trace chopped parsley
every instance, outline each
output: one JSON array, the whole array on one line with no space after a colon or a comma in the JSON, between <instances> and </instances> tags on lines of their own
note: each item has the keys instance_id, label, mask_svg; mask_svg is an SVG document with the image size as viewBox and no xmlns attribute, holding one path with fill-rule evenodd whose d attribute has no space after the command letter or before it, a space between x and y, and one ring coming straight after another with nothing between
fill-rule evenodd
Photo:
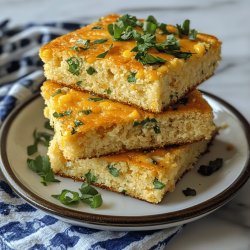
<instances>
[{"instance_id":1,"label":"chopped parsley","mask_svg":"<svg viewBox=\"0 0 250 250\"><path fill-rule=\"evenodd\" d=\"M80 73L81 63L81 59L80 59L76 57L72 57L66 60L67 64L68 62L68 67L69 65L68 71L74 75L79 75Z\"/></svg>"},{"instance_id":2,"label":"chopped parsley","mask_svg":"<svg viewBox=\"0 0 250 250\"><path fill-rule=\"evenodd\" d=\"M114 40L118 41L135 40L137 44L131 51L136 52L135 59L145 65L163 64L167 61L163 58L159 57L149 54L149 49L155 49L160 52L164 53L169 54L177 58L186 60L193 54L189 52L184 52L180 50L179 42L173 34L167 30L167 25L163 23L158 23L154 16L149 16L143 23L138 20L135 16L127 15L122 15L115 23L107 25L108 30L113 39ZM197 31L189 29L189 19L183 22L183 26L177 25L178 33L180 37L184 34L187 34L191 40L196 39ZM164 33L162 34L168 35L165 41L159 44L156 40L156 32ZM142 29L142 33L137 30Z\"/></svg>"},{"instance_id":3,"label":"chopped parsley","mask_svg":"<svg viewBox=\"0 0 250 250\"><path fill-rule=\"evenodd\" d=\"M54 198L60 201L62 204L67 205L75 205L79 203L80 199L79 193L78 192L70 191L72 190L63 189L61 192L61 194L55 195L50 195Z\"/></svg>"},{"instance_id":4,"label":"chopped parsley","mask_svg":"<svg viewBox=\"0 0 250 250\"><path fill-rule=\"evenodd\" d=\"M93 29L91 30L99 30L103 28L100 26L95 26L91 28Z\"/></svg>"},{"instance_id":5,"label":"chopped parsley","mask_svg":"<svg viewBox=\"0 0 250 250\"><path fill-rule=\"evenodd\" d=\"M78 127L84 124L83 122L79 120L76 120L74 121L75 127Z\"/></svg>"},{"instance_id":6,"label":"chopped parsley","mask_svg":"<svg viewBox=\"0 0 250 250\"><path fill-rule=\"evenodd\" d=\"M88 101L93 101L96 102L101 101L104 99L101 97L92 97L88 98Z\"/></svg>"},{"instance_id":7,"label":"chopped parsley","mask_svg":"<svg viewBox=\"0 0 250 250\"><path fill-rule=\"evenodd\" d=\"M41 144L47 147L49 146L49 143L52 137L52 135L48 133L44 132L37 132L37 130L34 130L33 135L34 142L33 144L28 146L27 149L27 153L29 156L32 155L38 151L38 144Z\"/></svg>"},{"instance_id":8,"label":"chopped parsley","mask_svg":"<svg viewBox=\"0 0 250 250\"><path fill-rule=\"evenodd\" d=\"M82 82L83 81L77 81L76 84L77 86L81 86Z\"/></svg>"},{"instance_id":9,"label":"chopped parsley","mask_svg":"<svg viewBox=\"0 0 250 250\"><path fill-rule=\"evenodd\" d=\"M54 131L53 126L52 128L49 121L46 121L44 124L44 128L48 129L49 130Z\"/></svg>"},{"instance_id":10,"label":"chopped parsley","mask_svg":"<svg viewBox=\"0 0 250 250\"><path fill-rule=\"evenodd\" d=\"M153 124L153 129L156 134L162 133L161 132L160 127L159 127L157 123L158 123L156 119L154 118L149 118L149 117L141 121L134 121L133 125L134 127L139 126L140 126L140 125L144 127L149 126L152 124Z\"/></svg>"},{"instance_id":11,"label":"chopped parsley","mask_svg":"<svg viewBox=\"0 0 250 250\"><path fill-rule=\"evenodd\" d=\"M156 178L155 178L153 182L154 188L157 189L163 189L165 186L166 185L161 182Z\"/></svg>"},{"instance_id":12,"label":"chopped parsley","mask_svg":"<svg viewBox=\"0 0 250 250\"><path fill-rule=\"evenodd\" d=\"M97 181L97 177L90 172L92 171L89 171L89 172L85 174L85 178L88 184L89 183L90 184Z\"/></svg>"},{"instance_id":13,"label":"chopped parsley","mask_svg":"<svg viewBox=\"0 0 250 250\"><path fill-rule=\"evenodd\" d=\"M53 117L58 118L65 117L63 116L68 116L73 112L70 110L66 110L66 111L59 113L60 112L55 112L53 113Z\"/></svg>"},{"instance_id":14,"label":"chopped parsley","mask_svg":"<svg viewBox=\"0 0 250 250\"><path fill-rule=\"evenodd\" d=\"M98 193L98 192L95 188L91 186L87 183L83 183L80 189L78 190L80 191L82 196L80 197L81 201L87 204L92 208L96 208L100 207L103 203L102 197L100 193Z\"/></svg>"},{"instance_id":15,"label":"chopped parsley","mask_svg":"<svg viewBox=\"0 0 250 250\"><path fill-rule=\"evenodd\" d=\"M131 72L129 76L127 77L127 81L130 83L135 83L137 81L136 76L136 72Z\"/></svg>"},{"instance_id":16,"label":"chopped parsley","mask_svg":"<svg viewBox=\"0 0 250 250\"><path fill-rule=\"evenodd\" d=\"M93 74L98 72L95 70L96 69L90 66L86 71L89 75L93 75Z\"/></svg>"},{"instance_id":17,"label":"chopped parsley","mask_svg":"<svg viewBox=\"0 0 250 250\"><path fill-rule=\"evenodd\" d=\"M80 196L78 192L73 191L65 189L61 191L61 194L57 195L52 195L52 197L60 201L62 204L67 205L77 205L81 201L87 204L92 208L97 208L101 206L103 202L101 195L95 188L91 186L87 183L83 183L80 188L79 190L80 192Z\"/></svg>"},{"instance_id":18,"label":"chopped parsley","mask_svg":"<svg viewBox=\"0 0 250 250\"><path fill-rule=\"evenodd\" d=\"M84 125L84 123L83 122L79 120L75 120L74 123L74 127L72 127L71 133L72 135L76 133L77 132L76 128L82 125Z\"/></svg>"},{"instance_id":19,"label":"chopped parsley","mask_svg":"<svg viewBox=\"0 0 250 250\"><path fill-rule=\"evenodd\" d=\"M53 97L59 94L65 94L66 93L65 89L61 88L57 89L51 96Z\"/></svg>"},{"instance_id":20,"label":"chopped parsley","mask_svg":"<svg viewBox=\"0 0 250 250\"><path fill-rule=\"evenodd\" d=\"M197 36L197 31L194 29L190 29L190 20L186 19L183 23L182 25L177 24L176 26L177 28L179 37L182 38L184 36L189 36L187 37L191 40L195 40Z\"/></svg>"},{"instance_id":21,"label":"chopped parsley","mask_svg":"<svg viewBox=\"0 0 250 250\"><path fill-rule=\"evenodd\" d=\"M53 171L52 171L50 162L48 156L42 156L38 155L35 159L27 159L27 165L31 170L35 172L40 176L42 177L41 183L46 186L48 182L60 182L59 180L55 179Z\"/></svg>"},{"instance_id":22,"label":"chopped parsley","mask_svg":"<svg viewBox=\"0 0 250 250\"><path fill-rule=\"evenodd\" d=\"M97 58L105 58L109 51L112 49L113 45L112 43L109 48L109 49L102 53L98 55L97 54Z\"/></svg>"},{"instance_id":23,"label":"chopped parsley","mask_svg":"<svg viewBox=\"0 0 250 250\"><path fill-rule=\"evenodd\" d=\"M105 90L104 91L104 92L110 95L112 92L113 91L109 88Z\"/></svg>"},{"instance_id":24,"label":"chopped parsley","mask_svg":"<svg viewBox=\"0 0 250 250\"><path fill-rule=\"evenodd\" d=\"M114 167L115 164L108 164L107 168L108 168L110 174L114 176L114 177L118 177L120 173L120 170Z\"/></svg>"},{"instance_id":25,"label":"chopped parsley","mask_svg":"<svg viewBox=\"0 0 250 250\"><path fill-rule=\"evenodd\" d=\"M212 175L212 174L220 169L223 165L223 160L222 158L218 158L214 160L209 162L209 165L201 165L198 170L197 172L202 175L204 176L208 176Z\"/></svg>"},{"instance_id":26,"label":"chopped parsley","mask_svg":"<svg viewBox=\"0 0 250 250\"><path fill-rule=\"evenodd\" d=\"M88 109L89 110L82 110L78 112L81 114L83 114L88 115L92 113L92 110Z\"/></svg>"},{"instance_id":27,"label":"chopped parsley","mask_svg":"<svg viewBox=\"0 0 250 250\"><path fill-rule=\"evenodd\" d=\"M107 39L100 39L93 41L92 44L101 44L106 42L107 41L109 40Z\"/></svg>"},{"instance_id":28,"label":"chopped parsley","mask_svg":"<svg viewBox=\"0 0 250 250\"><path fill-rule=\"evenodd\" d=\"M188 189L187 187L184 191L183 189L182 191L185 196L196 196L196 190L188 187Z\"/></svg>"}]
</instances>

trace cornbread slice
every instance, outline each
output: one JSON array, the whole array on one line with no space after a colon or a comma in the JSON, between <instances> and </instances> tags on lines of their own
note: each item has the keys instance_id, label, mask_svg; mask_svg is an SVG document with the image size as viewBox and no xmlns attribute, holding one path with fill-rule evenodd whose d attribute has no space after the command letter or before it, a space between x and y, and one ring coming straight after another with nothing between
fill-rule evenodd
<instances>
[{"instance_id":1,"label":"cornbread slice","mask_svg":"<svg viewBox=\"0 0 250 250\"><path fill-rule=\"evenodd\" d=\"M124 194L153 203L159 203L163 198L165 193L174 191L176 183L183 175L186 172L192 168L197 161L199 156L206 151L209 140L205 140L186 145L154 150L149 152L137 151L128 152L117 155L104 156L99 158L85 159L77 159L73 161L69 161L64 158L61 150L60 150L55 137L51 142L48 152L53 172L59 175L77 180L84 180L86 174L90 173L97 180L92 184L115 192L126 193Z\"/></svg>"},{"instance_id":2,"label":"cornbread slice","mask_svg":"<svg viewBox=\"0 0 250 250\"><path fill-rule=\"evenodd\" d=\"M51 124L55 130L55 135L60 148L63 152L65 158L72 160L80 158L85 158L96 157L113 153L122 152L127 150L160 147L171 144L182 144L197 141L203 139L210 139L215 129L212 110L208 103L203 99L201 93L196 90L191 93L177 105L170 107L167 111L157 114L144 111L138 108L98 97L85 92L79 91L65 87L51 81L46 81L41 88L44 99L47 106L45 109L45 116L50 119Z\"/></svg>"},{"instance_id":3,"label":"cornbread slice","mask_svg":"<svg viewBox=\"0 0 250 250\"><path fill-rule=\"evenodd\" d=\"M160 52L151 47L147 52L151 56L157 57L167 61L166 62L157 64L148 59L146 65L136 59L137 52L130 51L136 46L136 41L132 39L124 41L115 41L108 31L108 25L120 20L120 15L110 15L102 18L98 21L73 32L60 37L45 45L40 50L40 56L44 63L45 76L49 79L73 88L90 91L117 101L136 105L141 108L154 112L160 112L166 109L169 104L175 102L213 74L220 58L221 43L216 37L199 33L195 40L191 40L186 36L178 37L176 27L170 25L166 26L168 31L172 36L163 34L160 29L157 29L155 35L157 43L163 43L168 39L171 43L176 37L181 52L185 52L192 53L191 57L185 60L172 55L166 52ZM136 31L143 33L141 28L136 27ZM139 20L142 24L144 20Z\"/></svg>"}]
</instances>

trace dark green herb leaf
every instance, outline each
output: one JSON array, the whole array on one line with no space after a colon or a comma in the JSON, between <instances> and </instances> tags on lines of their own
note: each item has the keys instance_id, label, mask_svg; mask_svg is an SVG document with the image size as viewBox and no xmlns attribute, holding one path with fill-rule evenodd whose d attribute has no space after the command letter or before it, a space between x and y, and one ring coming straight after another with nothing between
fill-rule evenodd
<instances>
[{"instance_id":1,"label":"dark green herb leaf","mask_svg":"<svg viewBox=\"0 0 250 250\"><path fill-rule=\"evenodd\" d=\"M55 112L54 111L53 116L56 118L60 118L65 116L69 116L72 112L71 110L68 110L61 113Z\"/></svg>"},{"instance_id":2,"label":"dark green herb leaf","mask_svg":"<svg viewBox=\"0 0 250 250\"><path fill-rule=\"evenodd\" d=\"M38 156L34 159L36 160L31 159L27 159L27 165L31 170L35 172L40 176L42 177L41 183L45 185L50 182L60 182L59 180L55 179L54 174L51 168L50 162L48 156Z\"/></svg>"},{"instance_id":3,"label":"dark green herb leaf","mask_svg":"<svg viewBox=\"0 0 250 250\"><path fill-rule=\"evenodd\" d=\"M109 173L115 177L118 177L120 173L120 170L114 167L115 164L109 164L107 167L109 171Z\"/></svg>"},{"instance_id":4,"label":"dark green herb leaf","mask_svg":"<svg viewBox=\"0 0 250 250\"><path fill-rule=\"evenodd\" d=\"M72 57L66 60L66 63L67 61L69 67L68 70L68 71L74 75L78 75L80 74L81 60L79 58L75 57Z\"/></svg>"},{"instance_id":5,"label":"dark green herb leaf","mask_svg":"<svg viewBox=\"0 0 250 250\"><path fill-rule=\"evenodd\" d=\"M82 82L83 81L80 81L76 82L77 87L78 86L81 86Z\"/></svg>"},{"instance_id":6,"label":"dark green herb leaf","mask_svg":"<svg viewBox=\"0 0 250 250\"><path fill-rule=\"evenodd\" d=\"M94 68L90 66L86 71L89 75L93 75L94 73L98 73L97 72Z\"/></svg>"},{"instance_id":7,"label":"dark green herb leaf","mask_svg":"<svg viewBox=\"0 0 250 250\"><path fill-rule=\"evenodd\" d=\"M136 72L131 72L129 76L127 77L127 81L130 83L135 83L137 79L136 78Z\"/></svg>"},{"instance_id":8,"label":"dark green herb leaf","mask_svg":"<svg viewBox=\"0 0 250 250\"><path fill-rule=\"evenodd\" d=\"M90 101L95 101L93 102L101 101L104 99L100 97L91 97L87 99Z\"/></svg>"},{"instance_id":9,"label":"dark green herb leaf","mask_svg":"<svg viewBox=\"0 0 250 250\"><path fill-rule=\"evenodd\" d=\"M140 121L135 121L133 124L134 128L136 126L142 125L143 126L149 123L157 123L157 120L154 118L149 118L149 117L145 119L139 122Z\"/></svg>"},{"instance_id":10,"label":"dark green herb leaf","mask_svg":"<svg viewBox=\"0 0 250 250\"><path fill-rule=\"evenodd\" d=\"M153 34L155 34L156 33L157 25L156 23L148 22L150 21L145 21L143 25L143 29L144 33Z\"/></svg>"},{"instance_id":11,"label":"dark green herb leaf","mask_svg":"<svg viewBox=\"0 0 250 250\"><path fill-rule=\"evenodd\" d=\"M153 127L154 131L156 134L160 134L161 132L160 127L157 125Z\"/></svg>"},{"instance_id":12,"label":"dark green herb leaf","mask_svg":"<svg viewBox=\"0 0 250 250\"><path fill-rule=\"evenodd\" d=\"M135 60L136 59L140 62L145 65L148 64L162 64L166 62L166 60L162 58L158 57L156 57L152 55L145 53L139 53L135 56Z\"/></svg>"},{"instance_id":13,"label":"dark green herb leaf","mask_svg":"<svg viewBox=\"0 0 250 250\"><path fill-rule=\"evenodd\" d=\"M91 173L91 171L89 171L86 175L85 173L85 178L88 183L90 184L94 182L96 182L97 178L96 176Z\"/></svg>"},{"instance_id":14,"label":"dark green herb leaf","mask_svg":"<svg viewBox=\"0 0 250 250\"><path fill-rule=\"evenodd\" d=\"M210 161L208 166L206 165L201 165L198 170L197 172L202 175L204 176L208 176L212 175L212 174L220 169L223 165L223 159L221 158L217 158L216 160L212 161Z\"/></svg>"},{"instance_id":15,"label":"dark green herb leaf","mask_svg":"<svg viewBox=\"0 0 250 250\"><path fill-rule=\"evenodd\" d=\"M81 188L79 189L82 195L83 194L94 195L98 194L98 192L95 188L91 186L87 183L84 182L81 186Z\"/></svg>"},{"instance_id":16,"label":"dark green herb leaf","mask_svg":"<svg viewBox=\"0 0 250 250\"><path fill-rule=\"evenodd\" d=\"M189 35L189 39L192 40L196 40L198 32L194 29L192 29L191 31L190 29Z\"/></svg>"},{"instance_id":17,"label":"dark green herb leaf","mask_svg":"<svg viewBox=\"0 0 250 250\"><path fill-rule=\"evenodd\" d=\"M187 187L184 191L183 189L182 191L185 196L196 196L196 190L188 187L188 189Z\"/></svg>"},{"instance_id":18,"label":"dark green herb leaf","mask_svg":"<svg viewBox=\"0 0 250 250\"><path fill-rule=\"evenodd\" d=\"M92 208L96 208L100 207L103 203L103 201L101 195L102 194L97 193L99 194L94 195L94 196L86 194L83 194L81 198L81 200L85 203L86 203Z\"/></svg>"},{"instance_id":19,"label":"dark green herb leaf","mask_svg":"<svg viewBox=\"0 0 250 250\"><path fill-rule=\"evenodd\" d=\"M78 112L81 114L83 114L88 115L92 113L92 110L82 110Z\"/></svg>"},{"instance_id":20,"label":"dark green herb leaf","mask_svg":"<svg viewBox=\"0 0 250 250\"><path fill-rule=\"evenodd\" d=\"M76 127L80 126L84 124L83 122L79 120L75 120L74 122L75 126Z\"/></svg>"},{"instance_id":21,"label":"dark green herb leaf","mask_svg":"<svg viewBox=\"0 0 250 250\"><path fill-rule=\"evenodd\" d=\"M57 89L51 96L53 97L59 94L62 94L63 92L61 88Z\"/></svg>"},{"instance_id":22,"label":"dark green herb leaf","mask_svg":"<svg viewBox=\"0 0 250 250\"><path fill-rule=\"evenodd\" d=\"M165 186L166 185L161 182L156 178L155 179L153 182L154 188L157 189L163 189Z\"/></svg>"},{"instance_id":23,"label":"dark green herb leaf","mask_svg":"<svg viewBox=\"0 0 250 250\"><path fill-rule=\"evenodd\" d=\"M65 189L61 191L61 194L57 195L50 195L54 198L60 201L62 204L67 205L74 205L78 204L80 200L79 194L80 193L69 190Z\"/></svg>"},{"instance_id":24,"label":"dark green herb leaf","mask_svg":"<svg viewBox=\"0 0 250 250\"><path fill-rule=\"evenodd\" d=\"M27 148L27 153L29 156L37 152L38 150L37 144L32 144L34 145L29 145Z\"/></svg>"},{"instance_id":25,"label":"dark green herb leaf","mask_svg":"<svg viewBox=\"0 0 250 250\"><path fill-rule=\"evenodd\" d=\"M104 91L104 92L108 94L111 94L112 92L110 88L109 88Z\"/></svg>"},{"instance_id":26,"label":"dark green herb leaf","mask_svg":"<svg viewBox=\"0 0 250 250\"><path fill-rule=\"evenodd\" d=\"M100 26L95 26L91 28L93 29L91 30L99 30L103 28Z\"/></svg>"},{"instance_id":27,"label":"dark green herb leaf","mask_svg":"<svg viewBox=\"0 0 250 250\"><path fill-rule=\"evenodd\" d=\"M48 129L49 130L54 131L53 126L52 128L49 121L46 121L44 124L44 128Z\"/></svg>"},{"instance_id":28,"label":"dark green herb leaf","mask_svg":"<svg viewBox=\"0 0 250 250\"><path fill-rule=\"evenodd\" d=\"M109 49L106 51L98 55L97 54L97 58L105 58L106 56L113 46L113 45L114 44L110 45Z\"/></svg>"},{"instance_id":29,"label":"dark green herb leaf","mask_svg":"<svg viewBox=\"0 0 250 250\"><path fill-rule=\"evenodd\" d=\"M161 33L168 35L172 33L168 31L167 28L167 24L163 23L160 23L158 26L158 28L163 32Z\"/></svg>"},{"instance_id":30,"label":"dark green herb leaf","mask_svg":"<svg viewBox=\"0 0 250 250\"><path fill-rule=\"evenodd\" d=\"M109 40L107 39L100 39L93 41L92 44L101 44L106 42L107 41Z\"/></svg>"},{"instance_id":31,"label":"dark green herb leaf","mask_svg":"<svg viewBox=\"0 0 250 250\"><path fill-rule=\"evenodd\" d=\"M188 36L190 40L195 40L197 35L197 31L194 29L190 30L190 20L187 19L183 22L182 26L177 24L176 26L177 28L179 37Z\"/></svg>"}]
</instances>

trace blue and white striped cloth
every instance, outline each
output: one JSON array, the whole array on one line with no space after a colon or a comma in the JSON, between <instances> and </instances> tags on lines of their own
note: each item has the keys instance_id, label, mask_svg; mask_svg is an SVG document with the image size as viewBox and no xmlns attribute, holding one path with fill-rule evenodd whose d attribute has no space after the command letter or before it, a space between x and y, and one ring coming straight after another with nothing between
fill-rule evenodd
<instances>
[{"instance_id":1,"label":"blue and white striped cloth","mask_svg":"<svg viewBox=\"0 0 250 250\"><path fill-rule=\"evenodd\" d=\"M85 249L105 249L109 250L128 249L164 249L168 243L181 229L181 227L177 227L170 230L164 230L140 232L117 232L103 231L74 226L63 222L33 207L20 198L15 194L4 180L0 171L0 250L22 249ZM49 41L57 36L78 28L84 24L77 23L64 23L32 24L20 27L8 28L8 21L0 23L0 126L13 108L29 96L38 91L41 83L44 79L42 68L42 64L38 56L38 50L40 45Z\"/></svg>"}]
</instances>

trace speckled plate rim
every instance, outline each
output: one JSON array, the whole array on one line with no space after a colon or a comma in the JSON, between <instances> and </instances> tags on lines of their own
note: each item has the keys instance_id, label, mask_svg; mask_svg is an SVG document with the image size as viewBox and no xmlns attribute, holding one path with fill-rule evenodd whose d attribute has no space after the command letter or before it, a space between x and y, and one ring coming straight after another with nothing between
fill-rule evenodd
<instances>
[{"instance_id":1,"label":"speckled plate rim","mask_svg":"<svg viewBox=\"0 0 250 250\"><path fill-rule=\"evenodd\" d=\"M239 189L246 183L250 176L250 126L247 120L234 107L215 95L203 91L203 94L217 102L232 112L238 119L245 134L248 146L248 158L242 171L236 180L226 189L214 197L206 201L194 206L174 212L164 213L155 215L139 216L114 216L88 213L80 211L77 211L57 205L46 200L33 193L33 192L22 183L21 183L12 170L8 160L6 148L8 133L12 123L22 110L33 101L40 96L38 93L29 98L25 102L14 109L5 121L1 129L0 136L0 151L1 169L6 180L16 193L32 205L50 214L76 222L92 225L119 227L142 227L162 225L168 224L173 226L179 223L191 220L194 218L199 218L213 211L222 206L234 197Z\"/></svg>"}]
</instances>

